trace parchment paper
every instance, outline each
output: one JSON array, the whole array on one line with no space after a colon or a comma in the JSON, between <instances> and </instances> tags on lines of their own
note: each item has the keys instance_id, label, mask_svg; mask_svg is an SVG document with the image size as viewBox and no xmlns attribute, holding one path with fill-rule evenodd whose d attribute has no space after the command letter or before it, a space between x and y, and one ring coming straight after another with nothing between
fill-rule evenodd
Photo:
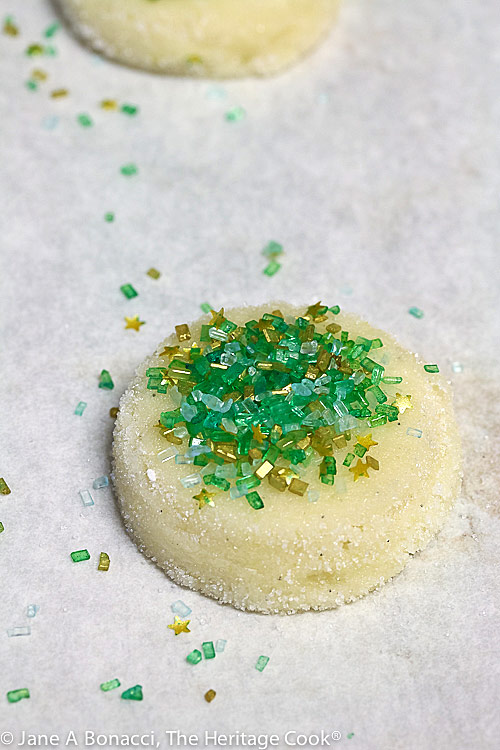
<instances>
[{"instance_id":1,"label":"parchment paper","mask_svg":"<svg viewBox=\"0 0 500 750\"><path fill-rule=\"evenodd\" d=\"M364 749L497 748L500 743L498 633L500 530L498 495L498 347L500 143L498 81L500 54L499 12L497 0L423 0L416 2L348 0L336 29L320 50L289 72L274 79L219 82L170 79L128 69L99 59L62 29L51 39L58 56L30 58L23 53L56 16L47 0L0 1L2 16L14 12L22 33L17 38L1 35L2 409L1 471L13 493L0 498L0 567L0 732L57 733L62 748L71 729L84 748L84 730L105 733L154 732L162 748L173 746L164 730L196 734L202 748L205 732L279 734L279 747L294 746L298 733L330 733L330 744ZM177 323L197 317L200 302L229 307L242 301L254 304L286 296L294 301L336 303L395 333L402 343L439 365L453 383L465 455L464 491L439 538L378 593L336 611L289 617L258 616L239 612L175 586L138 552L123 530L110 489L91 490L93 479L108 472L113 421L109 416L138 364ZM204 640L228 639L225 652L192 668L184 656ZM283 243L286 253L280 273L265 278L261 249L271 238ZM179 598L192 608L191 634L172 635L170 605ZM104 97L139 105L137 117L99 109ZM144 686L144 702L123 701L119 692L138 683ZM50 76L34 93L23 85L36 67ZM5 691L28 686L32 698L9 706ZM107 393L96 386L101 368L110 370L116 389ZM139 332L124 329L124 316L138 314L146 323ZM223 117L232 106L244 106L248 116L232 124ZM31 637L7 638L7 628L31 624ZM106 574L96 570L99 551L109 552L112 566ZM91 561L73 565L69 552L88 547ZM98 685L117 676L123 688L104 695ZM77 491L90 487L95 507L83 508ZM127 301L118 287L132 283L140 296ZM75 119L82 111L94 118L93 128L82 128ZM127 179L118 170L135 161L140 173ZM253 667L260 654L271 656L263 674ZM48 92L64 86L71 94L55 101ZM425 310L421 321L407 314L413 304ZM41 606L35 619L25 617L28 603ZM151 265L163 272L157 282L145 275ZM80 399L89 403L82 417L73 414ZM210 705L202 697L212 687L218 694ZM104 212L115 211L115 223L104 223ZM463 363L463 373L451 371L455 361Z\"/></svg>"}]
</instances>

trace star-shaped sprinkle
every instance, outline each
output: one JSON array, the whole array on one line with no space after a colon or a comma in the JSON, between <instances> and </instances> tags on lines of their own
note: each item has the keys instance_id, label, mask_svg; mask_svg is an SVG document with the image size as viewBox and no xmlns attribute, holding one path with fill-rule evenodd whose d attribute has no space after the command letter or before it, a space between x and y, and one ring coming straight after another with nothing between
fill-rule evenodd
<instances>
[{"instance_id":1,"label":"star-shaped sprinkle","mask_svg":"<svg viewBox=\"0 0 500 750\"><path fill-rule=\"evenodd\" d=\"M190 620L183 621L179 616L175 615L173 624L168 624L168 628L173 630L176 636L183 632L188 633L192 631L187 627L190 622Z\"/></svg>"},{"instance_id":2,"label":"star-shaped sprinkle","mask_svg":"<svg viewBox=\"0 0 500 750\"><path fill-rule=\"evenodd\" d=\"M166 356L172 357L178 353L180 348L179 346L166 346L159 356L163 357Z\"/></svg>"},{"instance_id":3,"label":"star-shaped sprinkle","mask_svg":"<svg viewBox=\"0 0 500 750\"><path fill-rule=\"evenodd\" d=\"M323 314L325 306L321 304L321 301L319 301L313 305L309 306L306 311L306 317L310 317L314 320L321 318L322 321L327 317Z\"/></svg>"},{"instance_id":4,"label":"star-shaped sprinkle","mask_svg":"<svg viewBox=\"0 0 500 750\"><path fill-rule=\"evenodd\" d=\"M361 475L362 476L369 478L368 465L364 462L358 459L357 464L349 468L349 471L353 473L354 477L354 481L357 481Z\"/></svg>"},{"instance_id":5,"label":"star-shaped sprinkle","mask_svg":"<svg viewBox=\"0 0 500 750\"><path fill-rule=\"evenodd\" d=\"M215 506L215 504L212 499L216 493L209 492L203 488L198 494L193 496L193 500L194 499L198 501L198 508L201 509L206 505Z\"/></svg>"},{"instance_id":6,"label":"star-shaped sprinkle","mask_svg":"<svg viewBox=\"0 0 500 750\"><path fill-rule=\"evenodd\" d=\"M372 433L370 433L363 437L359 436L357 438L358 443L364 447L367 451L371 448L370 447L378 445L378 443L372 440Z\"/></svg>"},{"instance_id":7,"label":"star-shaped sprinkle","mask_svg":"<svg viewBox=\"0 0 500 750\"><path fill-rule=\"evenodd\" d=\"M223 307L217 312L211 309L210 311L212 315L212 318L209 324L210 326L218 328L224 320L224 309Z\"/></svg>"},{"instance_id":8,"label":"star-shaped sprinkle","mask_svg":"<svg viewBox=\"0 0 500 750\"><path fill-rule=\"evenodd\" d=\"M396 398L392 405L398 408L399 413L404 413L405 411L413 408L411 401L411 395L403 395L399 393L396 393Z\"/></svg>"},{"instance_id":9,"label":"star-shaped sprinkle","mask_svg":"<svg viewBox=\"0 0 500 750\"><path fill-rule=\"evenodd\" d=\"M125 329L132 329L138 331L139 331L140 327L141 326L145 324L145 322L144 321L140 321L139 316L132 317L134 318L125 317L126 324Z\"/></svg>"},{"instance_id":10,"label":"star-shaped sprinkle","mask_svg":"<svg viewBox=\"0 0 500 750\"><path fill-rule=\"evenodd\" d=\"M253 433L253 439L260 443L262 443L267 436L266 435L262 433L260 425L252 425L254 424L250 425Z\"/></svg>"}]
</instances>

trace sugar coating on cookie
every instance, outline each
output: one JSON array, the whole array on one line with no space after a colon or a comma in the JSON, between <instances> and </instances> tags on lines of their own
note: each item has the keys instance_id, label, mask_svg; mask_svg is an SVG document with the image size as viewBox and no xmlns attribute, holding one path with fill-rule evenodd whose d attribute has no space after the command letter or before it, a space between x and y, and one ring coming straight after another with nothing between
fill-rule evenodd
<instances>
[{"instance_id":1,"label":"sugar coating on cookie","mask_svg":"<svg viewBox=\"0 0 500 750\"><path fill-rule=\"evenodd\" d=\"M141 551L154 560L176 582L242 609L271 613L291 613L311 609L327 609L357 599L399 573L414 553L424 548L440 528L461 486L461 452L449 388L439 374L427 372L419 358L399 345L392 337L356 317L319 304L300 308L277 302L264 306L215 311L189 325L182 323L139 368L131 386L122 397L114 434L114 483L125 525Z\"/></svg>"},{"instance_id":2,"label":"sugar coating on cookie","mask_svg":"<svg viewBox=\"0 0 500 750\"><path fill-rule=\"evenodd\" d=\"M336 16L340 0L232 0L104 0L58 0L62 11L80 36L98 51L119 62L157 72L196 76L233 77L249 75L268 75L287 67L311 49L328 31Z\"/></svg>"}]
</instances>

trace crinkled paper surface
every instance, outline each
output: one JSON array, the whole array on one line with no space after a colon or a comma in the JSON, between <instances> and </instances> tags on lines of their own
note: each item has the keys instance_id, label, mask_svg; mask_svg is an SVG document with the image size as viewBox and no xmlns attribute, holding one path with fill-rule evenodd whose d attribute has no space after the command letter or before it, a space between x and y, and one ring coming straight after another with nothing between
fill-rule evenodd
<instances>
[{"instance_id":1,"label":"crinkled paper surface","mask_svg":"<svg viewBox=\"0 0 500 750\"><path fill-rule=\"evenodd\" d=\"M500 45L497 2L348 0L337 28L319 51L280 78L222 83L163 78L101 61L62 29L51 39L58 56L29 58L23 52L54 19L55 11L46 0L0 1L2 17L13 12L22 33L17 37L1 36L1 224L2 445L0 470L13 492L0 498L0 587L0 731L59 733L62 743L71 728L83 746L85 729L103 733L153 732L163 748L170 747L165 729L197 734L203 747L205 730L280 735L280 748L295 740L287 731L343 733L337 744L363 749L496 748L500 729L498 706L498 559L500 554L498 337L500 145L498 79ZM197 317L201 301L226 307L283 297L310 304L320 299L343 307L388 330L452 378L465 455L463 492L442 533L397 579L363 600L335 611L288 617L258 616L236 611L177 587L139 553L123 531L110 489L92 490L96 505L84 509L77 493L108 472L113 421L109 416L138 364L177 323ZM261 248L272 238L284 244L283 268L272 278L264 277ZM227 638L226 652L192 667L184 656L204 641ZM169 632L170 605L179 598L192 608L191 634ZM99 684L118 676L124 689L139 683L144 689L143 703L120 700L120 691L101 693ZM136 118L98 108L105 97L139 105ZM50 76L34 93L24 85L34 67ZM6 691L28 686L31 699L9 706ZM124 329L124 316L138 314L146 323L139 332ZM112 372L114 391L97 389L101 369ZM6 629L31 624L31 637L7 638ZM68 553L88 547L92 560L74 565ZM246 118L228 123L223 115L234 106L245 107ZM140 170L135 177L122 177L119 167L134 161ZM112 558L108 573L96 571L101 550ZM118 287L132 283L140 295L128 301ZM271 656L264 673L253 667L260 654ZM49 91L67 86L69 97L54 101ZM75 118L88 112L95 126L84 129ZM425 310L421 321L407 314L413 304ZM41 605L35 619L26 618L27 604ZM157 282L145 275L151 265L163 272ZM89 404L81 418L72 413L81 399ZM218 693L210 705L202 698L208 688ZM104 212L115 211L115 223L104 223ZM451 370L455 361L463 363L463 373Z\"/></svg>"}]
</instances>

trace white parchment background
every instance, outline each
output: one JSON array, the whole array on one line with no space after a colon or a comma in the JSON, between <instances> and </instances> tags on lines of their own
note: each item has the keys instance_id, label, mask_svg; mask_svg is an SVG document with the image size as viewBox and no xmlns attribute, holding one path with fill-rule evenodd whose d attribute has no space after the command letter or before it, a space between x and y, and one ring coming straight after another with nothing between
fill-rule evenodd
<instances>
[{"instance_id":1,"label":"white parchment background","mask_svg":"<svg viewBox=\"0 0 500 750\"><path fill-rule=\"evenodd\" d=\"M496 748L500 743L498 633L500 527L498 498L499 378L498 331L500 200L500 13L497 0L348 1L334 34L316 54L277 79L221 83L162 78L99 60L62 29L53 40L58 57L31 59L22 54L56 15L46 0L0 1L1 14L15 13L22 32L16 39L1 35L1 129L2 361L1 474L13 490L0 498L0 519L6 527L0 538L0 730L61 733L86 729L105 732L184 730L202 736L203 730L275 732L283 738L286 730L342 732L340 744L355 748ZM380 592L336 611L284 618L240 613L177 587L139 554L123 531L110 490L94 491L95 507L83 509L77 492L109 469L112 421L108 416L138 364L177 323L196 317L202 301L225 307L287 296L293 301L338 303L395 333L404 344L440 365L453 382L465 453L464 491L441 536ZM180 597L193 608L191 634L175 637L167 628L171 603ZM271 238L285 244L283 269L271 280L262 275L261 247ZM204 640L227 638L226 653L192 668L183 657ZM99 691L100 682L117 676L125 687L142 683L145 701L136 704ZM98 109L103 97L136 103L141 111L135 119ZM26 605L41 605L29 638L7 638L6 628L27 624ZM33 93L23 86L34 66L48 71L50 79ZM96 388L100 369L109 368L117 387L111 393ZM7 705L6 690L28 686L31 700ZM245 120L228 124L223 113L238 104L248 111ZM147 321L139 333L123 330L126 313ZM70 551L87 547L93 556L89 563L71 564ZM97 556L104 549L112 557L109 573L96 572ZM133 160L140 168L137 177L121 177L118 167ZM94 117L94 128L83 129L74 118L82 111ZM67 100L51 100L47 91L64 86L71 91ZM140 294L129 302L118 290L129 281ZM260 653L272 657L262 675L253 668ZM163 272L158 282L144 275L151 264ZM426 311L422 321L407 315L412 304ZM89 403L82 418L72 414L79 399ZM212 705L202 699L209 687L218 692ZM115 224L103 222L104 211L116 211ZM454 375L451 362L462 361L465 371Z\"/></svg>"}]
</instances>

